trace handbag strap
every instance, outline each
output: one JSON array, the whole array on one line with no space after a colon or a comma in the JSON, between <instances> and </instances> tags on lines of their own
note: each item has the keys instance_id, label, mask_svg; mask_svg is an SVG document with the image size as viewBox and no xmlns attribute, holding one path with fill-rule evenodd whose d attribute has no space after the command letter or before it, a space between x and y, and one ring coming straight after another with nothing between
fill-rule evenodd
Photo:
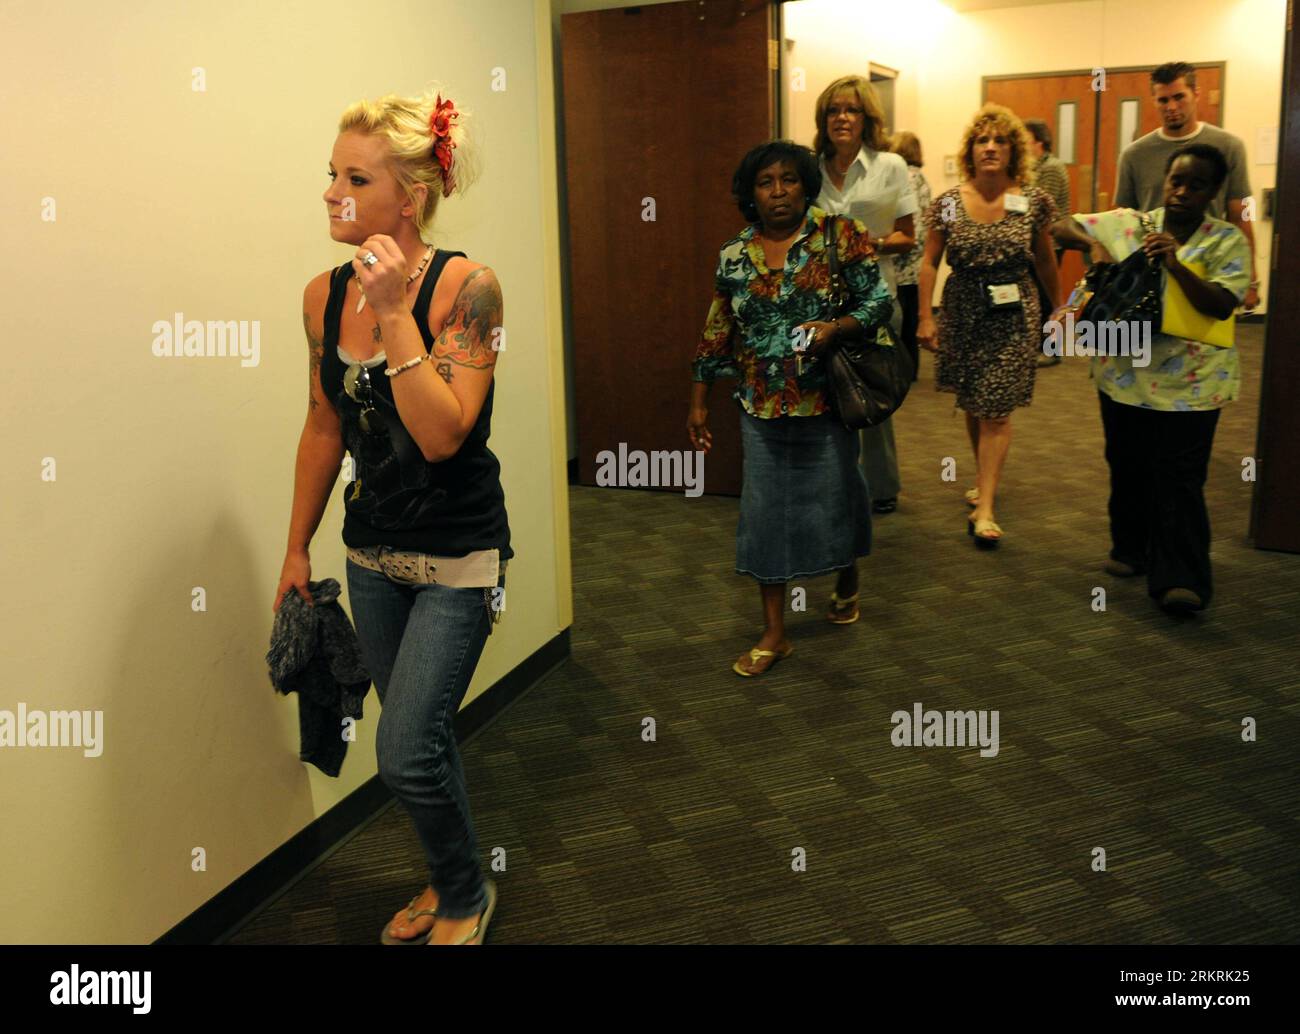
<instances>
[{"instance_id":1,"label":"handbag strap","mask_svg":"<svg viewBox=\"0 0 1300 1034\"><path fill-rule=\"evenodd\" d=\"M833 309L839 310L847 307L849 303L848 294L842 277L838 253L837 226L838 216L831 214L826 221L824 235L824 246L829 267L829 287ZM843 315L838 310L836 316Z\"/></svg>"},{"instance_id":2,"label":"handbag strap","mask_svg":"<svg viewBox=\"0 0 1300 1034\"><path fill-rule=\"evenodd\" d=\"M838 281L840 277L840 269L838 256L837 237L836 233L838 216L831 214L826 223L824 238L824 244L826 248L831 280Z\"/></svg>"},{"instance_id":3,"label":"handbag strap","mask_svg":"<svg viewBox=\"0 0 1300 1034\"><path fill-rule=\"evenodd\" d=\"M1138 212L1140 223L1144 237L1152 233L1156 232L1153 219L1150 213L1145 211ZM1161 269L1161 283L1164 283L1162 264L1159 259L1149 260L1148 265L1152 270ZM1142 245L1139 241L1138 250L1142 251Z\"/></svg>"}]
</instances>

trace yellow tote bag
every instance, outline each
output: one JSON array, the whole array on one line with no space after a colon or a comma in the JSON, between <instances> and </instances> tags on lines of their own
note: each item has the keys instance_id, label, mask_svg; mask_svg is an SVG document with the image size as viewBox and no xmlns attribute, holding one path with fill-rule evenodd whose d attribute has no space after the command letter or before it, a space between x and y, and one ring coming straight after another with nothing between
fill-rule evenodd
<instances>
[{"instance_id":1,"label":"yellow tote bag","mask_svg":"<svg viewBox=\"0 0 1300 1034\"><path fill-rule=\"evenodd\" d=\"M1193 306L1175 279L1166 271L1161 332L1175 337L1190 339L1225 348L1234 347L1235 313L1226 320L1217 320L1201 313ZM1206 271L1204 263L1193 261L1184 263L1197 276L1204 279Z\"/></svg>"}]
</instances>

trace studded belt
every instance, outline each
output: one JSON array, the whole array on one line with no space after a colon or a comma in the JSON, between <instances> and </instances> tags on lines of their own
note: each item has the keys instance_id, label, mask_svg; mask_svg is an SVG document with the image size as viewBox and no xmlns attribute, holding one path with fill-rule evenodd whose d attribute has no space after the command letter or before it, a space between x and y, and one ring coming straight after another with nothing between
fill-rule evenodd
<instances>
[{"instance_id":1,"label":"studded belt","mask_svg":"<svg viewBox=\"0 0 1300 1034\"><path fill-rule=\"evenodd\" d=\"M347 558L357 565L385 574L392 581L405 584L439 584L454 588L495 588L506 565L499 560L499 549L474 551L463 557L445 557L414 551L400 551L382 545L365 547L348 547Z\"/></svg>"}]
</instances>

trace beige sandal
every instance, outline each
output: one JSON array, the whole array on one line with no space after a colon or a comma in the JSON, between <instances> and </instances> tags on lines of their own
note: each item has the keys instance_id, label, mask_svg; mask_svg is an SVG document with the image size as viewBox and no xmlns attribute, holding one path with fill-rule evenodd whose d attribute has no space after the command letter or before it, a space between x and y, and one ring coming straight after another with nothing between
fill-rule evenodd
<instances>
[{"instance_id":1,"label":"beige sandal","mask_svg":"<svg viewBox=\"0 0 1300 1034\"><path fill-rule=\"evenodd\" d=\"M987 548L995 547L1001 539L1003 532L997 523L988 519L976 519L969 517L967 524L967 533L974 537L977 545Z\"/></svg>"},{"instance_id":2,"label":"beige sandal","mask_svg":"<svg viewBox=\"0 0 1300 1034\"><path fill-rule=\"evenodd\" d=\"M733 665L733 672L746 678L765 673L779 660L789 657L793 651L793 646L782 652L777 652L753 648L740 658ZM754 666L765 658L773 658L763 667L754 671ZM750 663L750 670L743 669L741 662L747 659Z\"/></svg>"},{"instance_id":3,"label":"beige sandal","mask_svg":"<svg viewBox=\"0 0 1300 1034\"><path fill-rule=\"evenodd\" d=\"M392 924L392 920L385 927L381 935L381 942L386 945L406 945L410 944L423 945L427 943L432 934L432 925L428 931L410 938L400 938L389 933L389 928ZM414 905L421 895L416 895L408 905L405 920L407 924L413 923L416 918L427 915L436 918L437 914L436 908L414 911Z\"/></svg>"},{"instance_id":4,"label":"beige sandal","mask_svg":"<svg viewBox=\"0 0 1300 1034\"><path fill-rule=\"evenodd\" d=\"M979 489L976 487L967 490L964 495L967 505L974 507L978 506L979 500Z\"/></svg>"},{"instance_id":5,"label":"beige sandal","mask_svg":"<svg viewBox=\"0 0 1300 1034\"><path fill-rule=\"evenodd\" d=\"M838 596L837 592L833 591L830 597L832 608L827 614L827 619L832 623L843 625L856 622L861 615L857 603L860 594L855 593L851 596L842 598Z\"/></svg>"}]
</instances>

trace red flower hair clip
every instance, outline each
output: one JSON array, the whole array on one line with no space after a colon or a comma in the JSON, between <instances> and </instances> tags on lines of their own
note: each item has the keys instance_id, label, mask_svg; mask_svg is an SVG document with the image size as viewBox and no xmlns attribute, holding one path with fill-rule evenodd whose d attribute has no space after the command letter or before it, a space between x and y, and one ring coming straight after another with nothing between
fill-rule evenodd
<instances>
[{"instance_id":1,"label":"red flower hair clip","mask_svg":"<svg viewBox=\"0 0 1300 1034\"><path fill-rule=\"evenodd\" d=\"M454 188L453 163L452 150L457 146L451 138L451 126L461 118L451 99L444 101L439 94L436 98L434 111L431 115L429 124L430 134L434 141L433 156L437 161L442 171L443 181L443 196L447 197Z\"/></svg>"}]
</instances>

